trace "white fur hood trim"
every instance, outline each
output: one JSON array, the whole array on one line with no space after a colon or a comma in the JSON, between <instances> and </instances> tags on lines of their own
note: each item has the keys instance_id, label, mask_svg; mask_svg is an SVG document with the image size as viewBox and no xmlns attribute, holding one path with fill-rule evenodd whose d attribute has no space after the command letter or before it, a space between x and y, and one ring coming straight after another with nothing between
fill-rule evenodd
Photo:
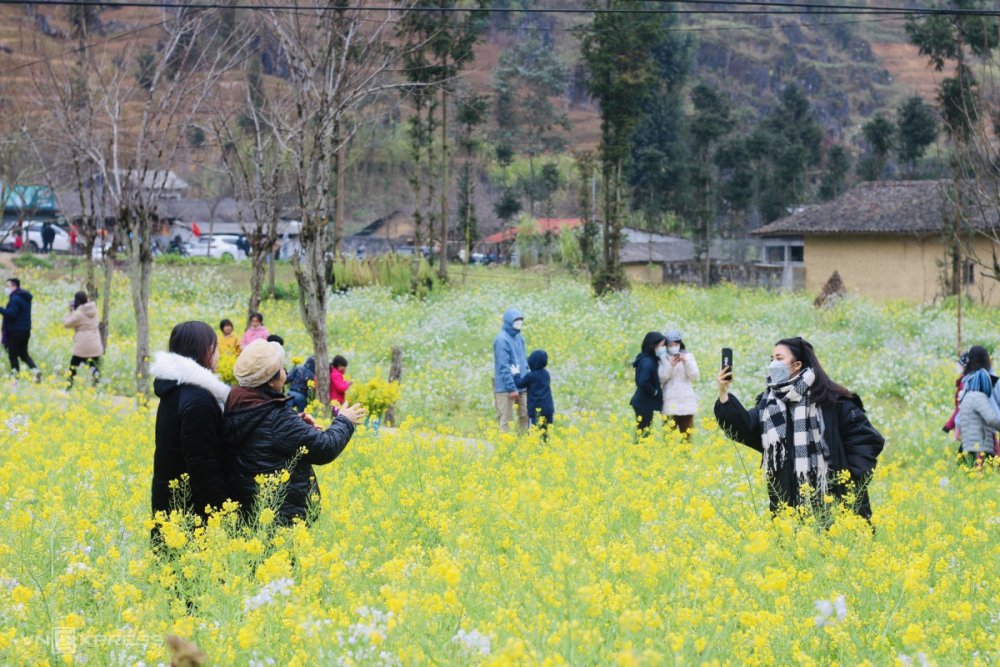
<instances>
[{"instance_id":1,"label":"white fur hood trim","mask_svg":"<svg viewBox=\"0 0 1000 667\"><path fill-rule=\"evenodd\" d=\"M150 369L151 375L158 379L175 381L179 384L184 384L200 387L210 392L223 410L231 388L220 380L216 375L190 358L173 353L161 351L154 353L154 359Z\"/></svg>"}]
</instances>

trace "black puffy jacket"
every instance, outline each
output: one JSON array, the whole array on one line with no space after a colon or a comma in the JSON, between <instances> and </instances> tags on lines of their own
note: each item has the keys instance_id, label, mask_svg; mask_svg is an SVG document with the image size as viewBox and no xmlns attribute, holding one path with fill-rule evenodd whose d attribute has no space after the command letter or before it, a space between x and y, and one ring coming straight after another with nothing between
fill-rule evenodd
<instances>
[{"instance_id":1,"label":"black puffy jacket","mask_svg":"<svg viewBox=\"0 0 1000 667\"><path fill-rule=\"evenodd\" d=\"M278 513L279 523L287 525L296 517L309 521L315 519L318 508L319 490L312 465L330 464L344 449L354 433L354 424L344 417L338 416L326 430L319 430L303 421L288 404L289 398L268 389L234 388L228 397L224 417L224 429L230 457L231 481L230 488L234 499L240 502L245 517L253 511L257 487L255 479L258 475L269 475L288 468L290 475ZM301 447L307 451L290 467Z\"/></svg>"},{"instance_id":2,"label":"black puffy jacket","mask_svg":"<svg viewBox=\"0 0 1000 667\"><path fill-rule=\"evenodd\" d=\"M228 499L229 493L222 434L222 410L218 402L229 388L218 381L219 386L196 384L200 379L183 378L184 373L170 373L177 368L167 368L175 355L161 355L153 368L153 372L163 374L154 381L154 392L159 398L155 429L155 445L151 491L152 512L170 511L172 492L169 487L171 481L180 479L183 474L189 475L190 502L183 509L205 516L206 504L218 508Z\"/></svg>"},{"instance_id":3,"label":"black puffy jacket","mask_svg":"<svg viewBox=\"0 0 1000 667\"><path fill-rule=\"evenodd\" d=\"M658 370L658 360L656 356L646 352L641 352L634 360L636 390L630 402L637 414L651 415L661 410L663 403L662 388L659 381Z\"/></svg>"},{"instance_id":4,"label":"black puffy jacket","mask_svg":"<svg viewBox=\"0 0 1000 667\"><path fill-rule=\"evenodd\" d=\"M834 403L821 406L824 429L823 436L830 454L828 465L831 480L835 480L839 471L846 470L850 471L850 482L846 484L831 483L830 490L835 497L842 498L850 492L856 493L856 500L852 507L860 516L870 519L872 511L867 487L884 444L884 439L867 418L860 398L853 394L851 397L839 397ZM715 415L719 424L730 438L763 454L761 417L765 396L760 395L756 406L747 411L736 397L730 394L727 403L715 402ZM786 437L785 446L788 450L782 470L769 472L768 488L771 510L776 510L780 503L794 504L798 496L798 483L794 471L794 453L790 438ZM793 422L789 414L788 423Z\"/></svg>"}]
</instances>

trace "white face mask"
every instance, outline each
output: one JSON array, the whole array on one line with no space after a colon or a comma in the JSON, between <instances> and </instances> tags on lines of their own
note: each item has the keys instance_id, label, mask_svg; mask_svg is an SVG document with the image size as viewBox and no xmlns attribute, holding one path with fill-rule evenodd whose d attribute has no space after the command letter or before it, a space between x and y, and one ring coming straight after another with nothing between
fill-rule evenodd
<instances>
[{"instance_id":1,"label":"white face mask","mask_svg":"<svg viewBox=\"0 0 1000 667\"><path fill-rule=\"evenodd\" d=\"M675 356L679 354L681 349L679 345L672 345L667 347L667 351L671 356Z\"/></svg>"},{"instance_id":2,"label":"white face mask","mask_svg":"<svg viewBox=\"0 0 1000 667\"><path fill-rule=\"evenodd\" d=\"M521 331L523 325L523 321L519 319L517 320L516 320L512 323L512 327L517 331Z\"/></svg>"},{"instance_id":3,"label":"white face mask","mask_svg":"<svg viewBox=\"0 0 1000 667\"><path fill-rule=\"evenodd\" d=\"M790 367L780 360L773 360L768 367L768 378L771 384L780 384L790 379L791 375Z\"/></svg>"},{"instance_id":4,"label":"white face mask","mask_svg":"<svg viewBox=\"0 0 1000 667\"><path fill-rule=\"evenodd\" d=\"M661 359L667 356L667 350L664 346L660 346L655 349L655 355Z\"/></svg>"},{"instance_id":5,"label":"white face mask","mask_svg":"<svg viewBox=\"0 0 1000 667\"><path fill-rule=\"evenodd\" d=\"M6 295L9 296L13 293L14 289L10 287L6 287L5 290Z\"/></svg>"}]
</instances>

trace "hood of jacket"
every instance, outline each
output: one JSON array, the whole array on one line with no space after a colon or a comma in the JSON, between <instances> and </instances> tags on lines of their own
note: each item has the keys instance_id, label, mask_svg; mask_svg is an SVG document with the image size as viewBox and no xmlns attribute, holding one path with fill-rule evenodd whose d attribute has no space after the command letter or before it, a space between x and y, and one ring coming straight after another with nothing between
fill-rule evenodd
<instances>
[{"instance_id":1,"label":"hood of jacket","mask_svg":"<svg viewBox=\"0 0 1000 667\"><path fill-rule=\"evenodd\" d=\"M503 314L503 331L511 336L515 336L520 335L520 331L516 330L513 325L514 321L518 319L523 319L523 315L519 309L511 307Z\"/></svg>"},{"instance_id":2,"label":"hood of jacket","mask_svg":"<svg viewBox=\"0 0 1000 667\"><path fill-rule=\"evenodd\" d=\"M633 367L638 367L643 359L650 359L657 363L658 363L658 359L653 355L646 352L640 352L635 358L632 364Z\"/></svg>"},{"instance_id":3,"label":"hood of jacket","mask_svg":"<svg viewBox=\"0 0 1000 667\"><path fill-rule=\"evenodd\" d=\"M98 315L98 311L96 303L92 301L88 301L75 309L88 319L96 319Z\"/></svg>"},{"instance_id":4,"label":"hood of jacket","mask_svg":"<svg viewBox=\"0 0 1000 667\"><path fill-rule=\"evenodd\" d=\"M19 288L10 294L10 298L18 297L24 300L30 304L33 300L33 296L29 291Z\"/></svg>"},{"instance_id":5,"label":"hood of jacket","mask_svg":"<svg viewBox=\"0 0 1000 667\"><path fill-rule=\"evenodd\" d=\"M234 387L230 393L225 405L224 418L226 439L235 444L247 440L252 432L276 409L284 409L290 398L266 388L251 388Z\"/></svg>"},{"instance_id":6,"label":"hood of jacket","mask_svg":"<svg viewBox=\"0 0 1000 667\"><path fill-rule=\"evenodd\" d=\"M154 383L154 393L161 399L181 385L186 385L199 387L211 393L221 409L225 406L231 388L220 380L213 372L189 358L173 353L163 351L154 353L154 360L150 367L150 374L156 379Z\"/></svg>"},{"instance_id":7,"label":"hood of jacket","mask_svg":"<svg viewBox=\"0 0 1000 667\"><path fill-rule=\"evenodd\" d=\"M543 350L534 350L528 358L528 366L531 371L537 371L547 367L548 357L547 352Z\"/></svg>"}]
</instances>

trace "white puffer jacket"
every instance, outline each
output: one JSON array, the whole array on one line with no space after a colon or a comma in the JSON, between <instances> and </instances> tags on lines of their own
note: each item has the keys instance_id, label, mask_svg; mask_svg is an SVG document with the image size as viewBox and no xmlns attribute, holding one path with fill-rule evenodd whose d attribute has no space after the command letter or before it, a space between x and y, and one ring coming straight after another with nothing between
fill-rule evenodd
<instances>
[{"instance_id":1,"label":"white puffer jacket","mask_svg":"<svg viewBox=\"0 0 1000 667\"><path fill-rule=\"evenodd\" d=\"M672 364L669 357L660 360L658 369L659 379L663 387L663 393L664 401L662 411L663 415L680 416L695 415L698 405L697 398L692 384L699 379L700 375L698 367L694 357L690 352L685 351L683 361L676 364Z\"/></svg>"}]
</instances>

